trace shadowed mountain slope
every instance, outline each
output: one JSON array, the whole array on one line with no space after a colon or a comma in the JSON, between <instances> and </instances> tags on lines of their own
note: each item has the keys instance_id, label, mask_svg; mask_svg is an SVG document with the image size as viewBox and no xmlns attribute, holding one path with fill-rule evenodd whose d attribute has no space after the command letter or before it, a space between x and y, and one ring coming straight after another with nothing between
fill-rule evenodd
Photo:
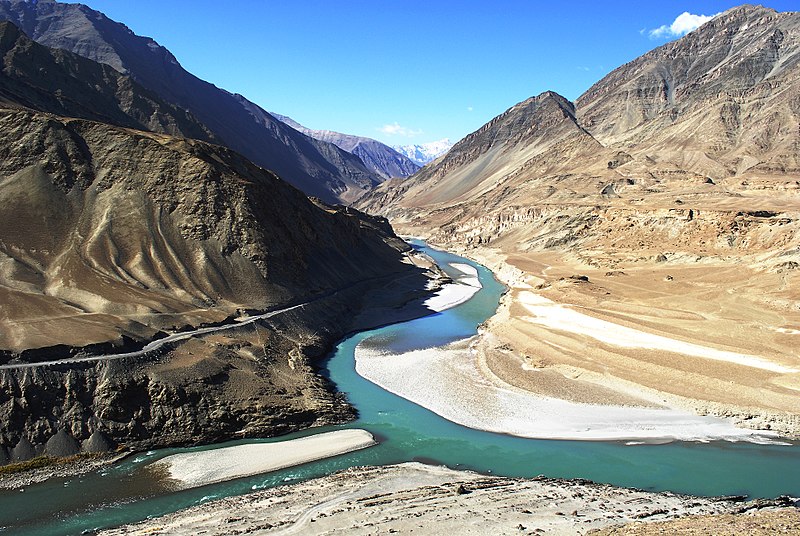
<instances>
[{"instance_id":1,"label":"shadowed mountain slope","mask_svg":"<svg viewBox=\"0 0 800 536\"><path fill-rule=\"evenodd\" d=\"M6 104L23 106L63 116L88 119L126 127L215 142L214 136L188 112L166 102L153 93L109 66L92 61L61 49L51 49L34 42L9 21L0 21L0 54L2 58L2 72L0 76L0 100Z\"/></svg>"},{"instance_id":2,"label":"shadowed mountain slope","mask_svg":"<svg viewBox=\"0 0 800 536\"><path fill-rule=\"evenodd\" d=\"M380 182L381 178L366 168L359 158L331 145L301 134L268 115L255 105L200 79L183 69L171 52L151 39L135 35L126 27L83 5L42 1L37 3L14 0L2 0L0 4L0 19L10 20L32 39L48 47L64 49L112 67L158 95L164 100L194 115L213 135L217 141L239 152L257 164L274 171L280 176L309 195L316 196L328 202L349 202Z\"/></svg>"},{"instance_id":3,"label":"shadowed mountain slope","mask_svg":"<svg viewBox=\"0 0 800 536\"><path fill-rule=\"evenodd\" d=\"M120 333L133 337L175 322L197 323L198 318L228 315L243 307L261 309L342 287L399 268L400 253L385 244L383 235L347 213L319 207L278 178L227 149L194 141L123 129L89 121L58 118L30 111L5 109L0 113L2 158L0 166L0 198L5 208L0 215L0 242L3 261L1 293L4 305L2 347L20 350L68 342L76 345L117 339Z\"/></svg>"},{"instance_id":4,"label":"shadowed mountain slope","mask_svg":"<svg viewBox=\"0 0 800 536\"><path fill-rule=\"evenodd\" d=\"M346 134L325 130L315 130L307 128L288 117L279 114L271 113L271 115L300 132L313 138L333 144L346 151L356 155L371 169L385 179L394 178L402 178L410 176L420 169L419 165L390 147L374 139Z\"/></svg>"}]
</instances>

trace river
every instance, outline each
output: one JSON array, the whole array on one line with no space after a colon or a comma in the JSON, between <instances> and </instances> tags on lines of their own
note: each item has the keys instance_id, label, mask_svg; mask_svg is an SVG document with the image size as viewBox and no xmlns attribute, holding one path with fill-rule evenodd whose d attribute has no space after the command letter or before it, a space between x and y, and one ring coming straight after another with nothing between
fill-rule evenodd
<instances>
[{"instance_id":1,"label":"river","mask_svg":"<svg viewBox=\"0 0 800 536\"><path fill-rule=\"evenodd\" d=\"M357 344L369 338L393 352L398 352L444 344L476 334L476 327L495 312L503 288L487 269L463 258L416 244L447 271L449 263L467 263L477 268L483 288L469 301L451 309L419 319L353 335L340 343L332 354L324 371L359 411L359 419L345 426L320 428L262 442L278 441L340 428L355 427L370 430L381 443L376 447L278 472L177 492L168 489L146 469L148 464L167 455L188 450L203 450L254 441L238 441L191 449L167 449L140 454L102 471L68 479L55 479L14 492L0 492L0 534L29 535L78 534L83 531L123 524L175 511L213 499L315 477L357 465L381 465L413 460L500 475L530 477L542 474L554 477L575 477L656 491L667 490L697 495L747 495L753 497L800 496L800 444L768 445L725 442L693 443L676 442L658 445L627 445L622 442L531 440L461 427L384 390L356 374L353 353Z\"/></svg>"}]
</instances>

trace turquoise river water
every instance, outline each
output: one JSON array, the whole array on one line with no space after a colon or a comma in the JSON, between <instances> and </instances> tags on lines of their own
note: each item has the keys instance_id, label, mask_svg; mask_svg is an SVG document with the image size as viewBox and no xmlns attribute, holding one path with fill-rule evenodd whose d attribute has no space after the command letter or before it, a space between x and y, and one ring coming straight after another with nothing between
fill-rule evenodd
<instances>
[{"instance_id":1,"label":"turquoise river water","mask_svg":"<svg viewBox=\"0 0 800 536\"><path fill-rule=\"evenodd\" d=\"M475 430L456 425L361 378L355 373L353 351L362 340L374 338L392 352L442 345L475 334L477 326L493 314L504 289L485 268L463 258L414 244L430 255L447 271L449 262L469 263L478 269L483 289L467 302L452 309L415 320L356 334L338 344L324 371L359 411L359 420L342 427L327 427L262 441L269 442L289 439L340 428L355 427L370 430L381 443L376 447L278 472L177 492L167 489L145 468L151 462L175 452L210 449L253 441L247 440L190 449L167 449L138 454L111 468L74 478L55 479L14 492L0 492L0 534L29 535L77 534L157 516L214 499L324 475L356 465L382 465L413 460L501 475L529 477L541 474L556 477L575 477L651 490L667 490L697 495L747 495L753 497L800 496L800 444L774 445L722 442L627 445L622 442L596 442L533 440Z\"/></svg>"}]
</instances>

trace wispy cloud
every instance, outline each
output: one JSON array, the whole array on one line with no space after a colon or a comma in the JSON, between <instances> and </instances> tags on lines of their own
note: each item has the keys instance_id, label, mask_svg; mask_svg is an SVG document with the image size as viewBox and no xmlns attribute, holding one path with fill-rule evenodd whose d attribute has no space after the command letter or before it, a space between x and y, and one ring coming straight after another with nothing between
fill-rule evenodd
<instances>
[{"instance_id":1,"label":"wispy cloud","mask_svg":"<svg viewBox=\"0 0 800 536\"><path fill-rule=\"evenodd\" d=\"M422 129L416 130L399 125L396 121L395 123L385 125L379 128L378 130L383 133L389 135L394 135L412 138L417 136L423 133Z\"/></svg>"},{"instance_id":2,"label":"wispy cloud","mask_svg":"<svg viewBox=\"0 0 800 536\"><path fill-rule=\"evenodd\" d=\"M467 109L468 112L472 112L474 109L474 107L472 106L468 106Z\"/></svg>"},{"instance_id":3,"label":"wispy cloud","mask_svg":"<svg viewBox=\"0 0 800 536\"><path fill-rule=\"evenodd\" d=\"M651 39L660 39L665 38L680 37L696 29L705 23L717 16L719 13L713 15L693 14L687 12L683 12L669 25L663 25L658 28L649 31L648 34Z\"/></svg>"}]
</instances>

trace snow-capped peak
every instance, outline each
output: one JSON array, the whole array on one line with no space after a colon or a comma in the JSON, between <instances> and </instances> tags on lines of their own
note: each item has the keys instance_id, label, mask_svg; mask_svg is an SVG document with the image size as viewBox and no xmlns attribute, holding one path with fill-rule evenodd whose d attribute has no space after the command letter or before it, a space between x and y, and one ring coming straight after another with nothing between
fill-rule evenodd
<instances>
[{"instance_id":1,"label":"snow-capped peak","mask_svg":"<svg viewBox=\"0 0 800 536\"><path fill-rule=\"evenodd\" d=\"M423 144L414 144L398 146L393 146L394 149L414 161L420 165L424 165L434 160L449 151L453 144L448 137L444 139Z\"/></svg>"}]
</instances>

